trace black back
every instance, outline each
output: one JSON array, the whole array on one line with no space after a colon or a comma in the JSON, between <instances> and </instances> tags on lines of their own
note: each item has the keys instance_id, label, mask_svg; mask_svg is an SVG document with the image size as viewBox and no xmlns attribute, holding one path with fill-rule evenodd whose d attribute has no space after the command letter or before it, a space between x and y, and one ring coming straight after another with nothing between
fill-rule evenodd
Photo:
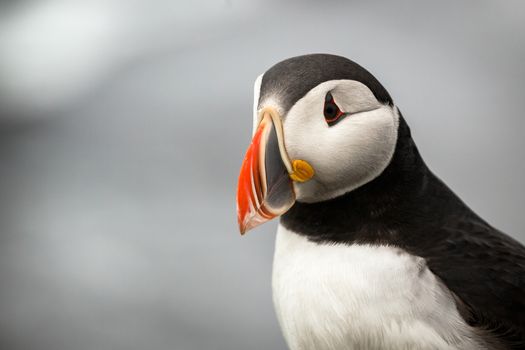
<instances>
[{"instance_id":1,"label":"black back","mask_svg":"<svg viewBox=\"0 0 525 350\"><path fill-rule=\"evenodd\" d=\"M424 258L428 266L458 298L458 309L469 324L478 328L480 332L490 334L489 338L503 344L508 348L519 349L525 348L525 249L521 244L492 227L474 213L442 182L425 165L411 137L409 128L401 115L396 150L390 163L379 177L359 188L335 199L311 204L297 202L281 219L282 224L287 228L305 236L316 242L387 244L399 247L412 254Z\"/></svg>"}]
</instances>

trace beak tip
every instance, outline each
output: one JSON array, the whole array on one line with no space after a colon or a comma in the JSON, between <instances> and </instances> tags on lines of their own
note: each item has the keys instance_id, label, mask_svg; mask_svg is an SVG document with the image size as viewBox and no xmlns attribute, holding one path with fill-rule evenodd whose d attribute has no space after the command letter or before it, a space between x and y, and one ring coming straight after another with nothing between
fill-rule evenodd
<instances>
[{"instance_id":1,"label":"beak tip","mask_svg":"<svg viewBox=\"0 0 525 350\"><path fill-rule=\"evenodd\" d=\"M252 230L250 229L254 227L251 227L249 222L246 222L246 220L241 221L240 219L238 223L240 235L243 236L248 232L246 231Z\"/></svg>"},{"instance_id":2,"label":"beak tip","mask_svg":"<svg viewBox=\"0 0 525 350\"><path fill-rule=\"evenodd\" d=\"M239 232L241 236L245 234L247 230L247 226L244 219L244 216L239 213L239 210L236 211L238 211L238 215L237 220Z\"/></svg>"},{"instance_id":3,"label":"beak tip","mask_svg":"<svg viewBox=\"0 0 525 350\"><path fill-rule=\"evenodd\" d=\"M259 222L252 217L249 219L247 219L246 216L243 220L239 219L238 223L239 229L239 231L242 236L246 234L247 232L260 225L263 222Z\"/></svg>"}]
</instances>

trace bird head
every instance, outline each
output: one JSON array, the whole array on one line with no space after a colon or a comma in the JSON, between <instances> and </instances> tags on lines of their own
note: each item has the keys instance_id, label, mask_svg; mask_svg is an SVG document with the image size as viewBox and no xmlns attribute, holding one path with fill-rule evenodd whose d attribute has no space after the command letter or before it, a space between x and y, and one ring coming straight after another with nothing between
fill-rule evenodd
<instances>
[{"instance_id":1,"label":"bird head","mask_svg":"<svg viewBox=\"0 0 525 350\"><path fill-rule=\"evenodd\" d=\"M381 174L392 158L396 145L399 120L399 114L388 93L372 74L354 62L343 57L324 54L315 54L291 58L276 64L256 79L254 90L253 138L241 167L237 192L237 207L239 227L242 234L251 229L288 211L296 201L311 203L332 199L355 189L369 182Z\"/></svg>"}]
</instances>

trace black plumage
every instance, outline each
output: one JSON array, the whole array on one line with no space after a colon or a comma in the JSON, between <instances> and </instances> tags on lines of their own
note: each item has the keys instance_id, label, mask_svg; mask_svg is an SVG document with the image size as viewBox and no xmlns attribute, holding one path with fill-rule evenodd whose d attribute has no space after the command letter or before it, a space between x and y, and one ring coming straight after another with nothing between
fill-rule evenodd
<instances>
[{"instance_id":1,"label":"black plumage","mask_svg":"<svg viewBox=\"0 0 525 350\"><path fill-rule=\"evenodd\" d=\"M468 323L479 330L480 335L496 347L519 349L525 348L525 247L518 242L491 226L471 210L441 181L431 172L422 159L411 136L410 130L404 118L400 115L397 143L393 158L382 174L370 182L340 197L317 203L296 203L281 219L281 223L287 228L318 242L385 244L398 247L414 255L424 258L429 268L453 294L461 314ZM367 86L381 103L394 105L389 94L373 75L357 64L343 57L318 54L297 57L280 62L265 73L261 87L260 103L268 96L279 96L281 105L287 113L293 104L315 86L325 81L339 79L350 79L359 81Z\"/></svg>"},{"instance_id":2,"label":"black plumage","mask_svg":"<svg viewBox=\"0 0 525 350\"><path fill-rule=\"evenodd\" d=\"M392 105L393 101L388 92L372 74L358 64L344 57L334 55L322 54L311 54L287 59L278 63L265 72L261 84L259 102L264 102L267 96L275 97L279 97L279 104L286 112L290 109L294 103L302 97L315 86L323 82L331 80L345 79L359 81L368 87L372 92L378 101L382 103Z\"/></svg>"},{"instance_id":3,"label":"black plumage","mask_svg":"<svg viewBox=\"0 0 525 350\"><path fill-rule=\"evenodd\" d=\"M282 224L289 229L307 236L312 241L323 242L383 244L397 246L410 253L425 259L430 270L443 281L444 285L457 296L461 314L470 325L478 327L481 333L502 342L508 347L518 349L525 347L525 248L518 242L491 226L472 211L441 181L431 172L422 159L412 139L408 125L401 116L397 144L393 159L381 175L367 184L340 197L317 203L296 203L281 219Z\"/></svg>"}]
</instances>

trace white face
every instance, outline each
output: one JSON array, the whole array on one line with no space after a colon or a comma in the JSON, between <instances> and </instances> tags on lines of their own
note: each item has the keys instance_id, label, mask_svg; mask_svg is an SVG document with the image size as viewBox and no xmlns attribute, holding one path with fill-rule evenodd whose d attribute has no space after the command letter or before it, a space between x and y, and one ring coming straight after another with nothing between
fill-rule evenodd
<instances>
[{"instance_id":1,"label":"white face","mask_svg":"<svg viewBox=\"0 0 525 350\"><path fill-rule=\"evenodd\" d=\"M297 199L304 202L315 202L336 197L352 190L376 178L389 164L395 149L399 118L397 108L380 103L365 85L353 80L333 80L319 84L294 104L283 119L284 137L285 147L290 159L304 159L314 167L315 175L310 181L303 183L294 182ZM326 93L332 94L334 101L342 112L350 114L329 127L324 112ZM276 96L261 103L259 109L269 106L280 109L274 102L280 99ZM258 96L260 81L258 77L255 90Z\"/></svg>"}]
</instances>

